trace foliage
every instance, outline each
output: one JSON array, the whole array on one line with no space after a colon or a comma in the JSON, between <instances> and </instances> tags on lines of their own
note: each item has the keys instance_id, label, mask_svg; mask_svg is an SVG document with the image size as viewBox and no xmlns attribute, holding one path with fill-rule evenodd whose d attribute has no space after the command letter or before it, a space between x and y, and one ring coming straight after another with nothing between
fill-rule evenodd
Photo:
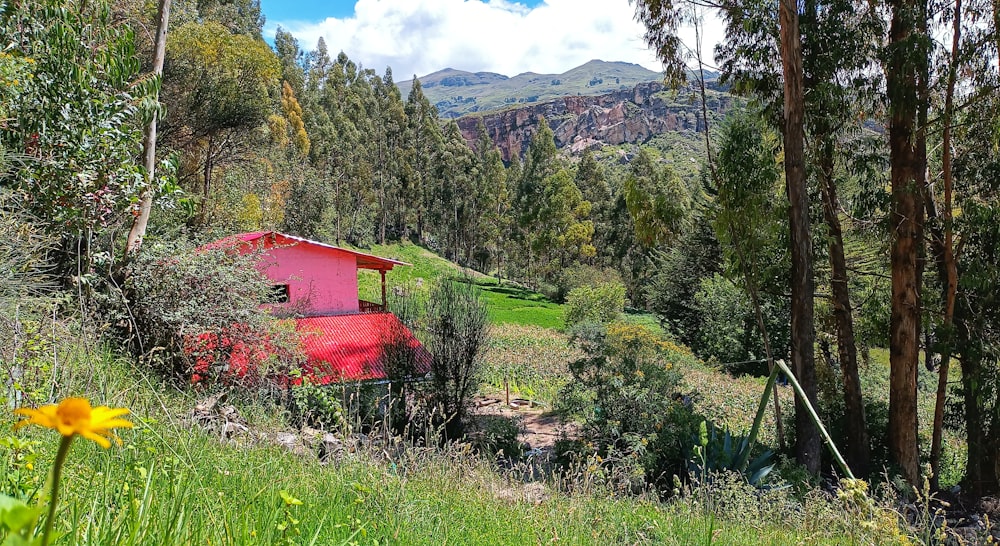
<instances>
[{"instance_id":1,"label":"foliage","mask_svg":"<svg viewBox=\"0 0 1000 546\"><path fill-rule=\"evenodd\" d=\"M440 408L445 418L446 436L451 439L461 438L468 399L475 393L480 378L479 371L482 361L481 349L489 336L486 307L477 289L470 283L457 283L442 278L432 290L427 302L427 311L424 323L426 334L425 344L432 356L431 373L431 396L433 403Z\"/></svg>"},{"instance_id":2,"label":"foliage","mask_svg":"<svg viewBox=\"0 0 1000 546\"><path fill-rule=\"evenodd\" d=\"M700 328L690 346L701 357L715 362L731 373L744 373L767 375L767 363L747 361L764 359L766 355L749 298L741 288L719 274L703 279L691 305L700 319ZM780 336L786 328L782 321L786 319L788 313L769 299L763 301L763 312L768 325Z\"/></svg>"},{"instance_id":3,"label":"foliage","mask_svg":"<svg viewBox=\"0 0 1000 546\"><path fill-rule=\"evenodd\" d=\"M573 379L564 387L559 404L560 409L585 419L583 437L594 445L598 455L633 461L648 481L662 486L670 477L686 468L690 438L697 423L695 417L676 395L680 377L674 366L675 355L672 344L658 338L643 327L616 322L606 327L591 323L576 326L573 339L587 355L569 366Z\"/></svg>"},{"instance_id":4,"label":"foliage","mask_svg":"<svg viewBox=\"0 0 1000 546\"><path fill-rule=\"evenodd\" d=\"M219 22L188 22L170 31L167 44L162 99L174 112L164 119L162 130L168 146L185 152L179 175L195 193L202 196L200 213L201 221L207 220L207 201L214 191L212 179L216 166L231 162L243 154L248 143L249 131L263 125L273 110L272 91L277 90L280 64L274 53L262 40L244 34L233 34ZM307 141L302 128L293 122L291 128L296 146L304 149ZM294 104L286 100L293 119L295 112Z\"/></svg>"},{"instance_id":5,"label":"foliage","mask_svg":"<svg viewBox=\"0 0 1000 546\"><path fill-rule=\"evenodd\" d=\"M690 468L693 475L706 477L712 473L720 471L729 471L738 473L744 477L751 486L762 487L776 464L772 460L775 452L765 449L751 460L749 451L754 448L747 436L734 434L727 428L720 429L710 422L702 421L698 436L693 439L693 457L690 463Z\"/></svg>"},{"instance_id":6,"label":"foliage","mask_svg":"<svg viewBox=\"0 0 1000 546\"><path fill-rule=\"evenodd\" d=\"M669 166L657 166L647 149L642 148L631 164L631 172L624 185L624 198L635 227L637 238L644 245L648 247L673 239L682 229L688 212L690 197L682 182Z\"/></svg>"},{"instance_id":7,"label":"foliage","mask_svg":"<svg viewBox=\"0 0 1000 546\"><path fill-rule=\"evenodd\" d=\"M668 249L655 254L655 272L647 288L647 297L653 311L660 315L663 326L679 341L691 347L696 347L699 343L705 318L695 303L695 295L701 290L705 280L722 271L722 252L714 230L702 207L697 207L692 214L691 228L679 234L677 242Z\"/></svg>"},{"instance_id":8,"label":"foliage","mask_svg":"<svg viewBox=\"0 0 1000 546\"><path fill-rule=\"evenodd\" d=\"M271 297L270 282L256 269L253 255L242 256L230 249L194 248L181 244L145 248L143 254L129 266L125 293L128 299L118 311L128 329L123 333L136 355L158 365L163 372L195 381L216 381L254 384L270 374L279 352L285 372L295 365L294 350L288 348L268 311L260 306Z\"/></svg>"},{"instance_id":9,"label":"foliage","mask_svg":"<svg viewBox=\"0 0 1000 546\"><path fill-rule=\"evenodd\" d=\"M555 282L556 291L548 296L555 301L565 302L568 293L574 289L586 286L595 286L606 283L613 283L622 284L621 276L616 270L610 267L603 267L587 264L576 264L562 268Z\"/></svg>"},{"instance_id":10,"label":"foliage","mask_svg":"<svg viewBox=\"0 0 1000 546\"><path fill-rule=\"evenodd\" d=\"M585 322L595 322L605 324L615 321L620 317L625 305L625 287L620 283L606 282L591 286L581 286L570 291L567 297L565 308L567 326Z\"/></svg>"},{"instance_id":11,"label":"foliage","mask_svg":"<svg viewBox=\"0 0 1000 546\"><path fill-rule=\"evenodd\" d=\"M521 459L524 454L524 446L518 439L520 428L517 420L501 415L479 415L473 425L478 429L471 437L472 444L477 451L485 456L507 461L515 461Z\"/></svg>"},{"instance_id":12,"label":"foliage","mask_svg":"<svg viewBox=\"0 0 1000 546\"><path fill-rule=\"evenodd\" d=\"M307 377L302 377L300 382L290 386L290 397L292 416L294 421L301 425L306 425L318 428L322 430L337 431L346 430L347 419L342 405L336 396L336 391L326 386L313 384ZM292 377L294 381L296 375L293 371Z\"/></svg>"},{"instance_id":13,"label":"foliage","mask_svg":"<svg viewBox=\"0 0 1000 546\"><path fill-rule=\"evenodd\" d=\"M0 7L0 39L6 46L0 65L5 78L14 78L18 84L0 93L0 111L5 119L0 127L0 148L26 159L12 164L11 172L0 172L0 183L15 190L22 207L46 233L61 240L65 255L80 255L82 273L91 273L92 256L111 247L97 248L93 237L108 227L120 225L146 183L135 160L139 150L144 100L152 88L149 82L137 82L139 67L131 31L113 23L106 1L66 3L58 0L4 2ZM64 254L60 274L78 271Z\"/></svg>"},{"instance_id":14,"label":"foliage","mask_svg":"<svg viewBox=\"0 0 1000 546\"><path fill-rule=\"evenodd\" d=\"M172 82L163 89L168 98L164 99L182 106L183 122L189 125L197 134L208 135L224 129L255 126L263 122L272 109L270 91L276 86L280 68L276 56L263 42L244 35L233 34L220 24L212 21L203 24L189 23L172 30L168 38L167 59L164 80Z\"/></svg>"}]
</instances>

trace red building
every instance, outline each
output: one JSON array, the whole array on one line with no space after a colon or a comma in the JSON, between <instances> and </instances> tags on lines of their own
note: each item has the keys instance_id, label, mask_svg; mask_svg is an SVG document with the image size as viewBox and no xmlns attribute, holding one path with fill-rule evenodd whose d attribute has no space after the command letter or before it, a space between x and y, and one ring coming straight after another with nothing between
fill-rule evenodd
<instances>
[{"instance_id":1,"label":"red building","mask_svg":"<svg viewBox=\"0 0 1000 546\"><path fill-rule=\"evenodd\" d=\"M276 303L269 304L272 310L296 317L296 328L307 356L305 371L318 384L388 380L385 348L387 343L401 344L412 349L414 369L411 377L401 379L412 379L428 374L432 357L398 318L386 310L386 273L395 267L409 264L272 231L233 235L210 244L214 248L236 248L242 254L255 253L258 257L258 269L273 282ZM358 293L358 269L378 270L381 277L381 302L360 301Z\"/></svg>"}]
</instances>

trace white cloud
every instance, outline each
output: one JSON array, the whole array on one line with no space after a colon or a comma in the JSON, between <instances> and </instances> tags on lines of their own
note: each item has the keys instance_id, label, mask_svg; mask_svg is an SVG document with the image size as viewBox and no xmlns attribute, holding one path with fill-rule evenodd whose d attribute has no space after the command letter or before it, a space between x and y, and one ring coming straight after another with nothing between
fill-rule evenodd
<instances>
[{"instance_id":1,"label":"white cloud","mask_svg":"<svg viewBox=\"0 0 1000 546\"><path fill-rule=\"evenodd\" d=\"M270 33L279 25L295 35L304 50L312 50L320 36L324 38L332 56L343 50L352 60L381 74L390 65L396 81L407 80L414 74L421 76L447 67L470 71L490 71L512 76L523 72L560 73L593 59L633 62L658 71L662 66L643 41L644 26L634 20L634 7L626 0L547 0L533 8L503 0L358 0L353 18L328 18L319 22L281 21L267 22Z\"/></svg>"}]
</instances>

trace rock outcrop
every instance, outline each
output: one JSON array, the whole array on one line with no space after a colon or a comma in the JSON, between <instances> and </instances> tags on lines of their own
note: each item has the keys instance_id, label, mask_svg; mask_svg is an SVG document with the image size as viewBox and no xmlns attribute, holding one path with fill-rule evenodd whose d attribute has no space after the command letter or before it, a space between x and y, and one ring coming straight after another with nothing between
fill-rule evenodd
<instances>
[{"instance_id":1,"label":"rock outcrop","mask_svg":"<svg viewBox=\"0 0 1000 546\"><path fill-rule=\"evenodd\" d=\"M700 103L690 90L682 89L676 93L668 92L660 82L641 83L630 90L622 90L599 96L570 96L489 113L465 116L456 120L463 135L470 144L475 142L478 125L481 119L488 134L498 146L506 163L513 157L523 157L541 119L544 118L554 133L556 144L559 148L569 147L572 153L578 153L588 148L629 143L643 143L659 133L678 131L704 131ZM714 93L708 99L709 111L723 113L732 107L733 97L724 93Z\"/></svg>"}]
</instances>

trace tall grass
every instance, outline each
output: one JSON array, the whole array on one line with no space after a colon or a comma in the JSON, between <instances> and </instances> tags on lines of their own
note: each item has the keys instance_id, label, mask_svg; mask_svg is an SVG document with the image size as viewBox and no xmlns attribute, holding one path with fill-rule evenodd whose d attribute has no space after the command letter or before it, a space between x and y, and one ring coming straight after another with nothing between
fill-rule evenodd
<instances>
[{"instance_id":1,"label":"tall grass","mask_svg":"<svg viewBox=\"0 0 1000 546\"><path fill-rule=\"evenodd\" d=\"M686 503L665 504L650 499L612 498L591 493L567 493L544 482L525 482L520 471L502 472L461 444L440 449L407 444L390 449L375 442L326 465L307 455L295 455L273 443L273 432L285 428L275 406L245 401L239 406L243 414L252 417L255 432L229 442L190 425L185 417L197 397L142 374L107 351L97 351L90 363L96 390L82 393L83 384L64 385L73 394L87 394L101 403L132 408L136 429L122 433L123 446L105 450L85 441L74 445L64 476L65 493L56 524L60 544L112 545L271 544L506 544L565 542L576 544L705 544L706 513ZM808 529L752 519L718 521L710 539L712 544L838 544L837 530ZM18 439L31 441L36 455L29 464L9 447L0 447L0 476L15 476L29 496L39 491L54 454L56 439L46 430L17 432ZM0 412L0 430L9 430L13 417L8 411ZM10 479L2 481L3 493L16 493Z\"/></svg>"}]
</instances>

